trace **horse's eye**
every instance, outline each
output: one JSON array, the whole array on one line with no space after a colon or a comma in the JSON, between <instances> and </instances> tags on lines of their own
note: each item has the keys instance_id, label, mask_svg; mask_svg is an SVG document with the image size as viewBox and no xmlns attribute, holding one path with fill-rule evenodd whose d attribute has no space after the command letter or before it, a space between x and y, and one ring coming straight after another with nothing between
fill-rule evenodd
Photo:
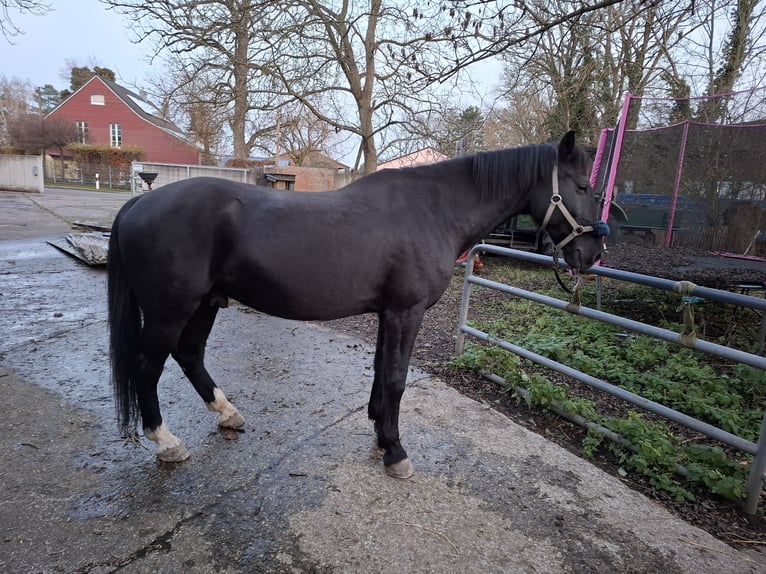
<instances>
[{"instance_id":1,"label":"horse's eye","mask_svg":"<svg viewBox=\"0 0 766 574\"><path fill-rule=\"evenodd\" d=\"M587 192L589 188L589 179L584 177L577 179L576 184L578 191L578 192L583 193Z\"/></svg>"}]
</instances>

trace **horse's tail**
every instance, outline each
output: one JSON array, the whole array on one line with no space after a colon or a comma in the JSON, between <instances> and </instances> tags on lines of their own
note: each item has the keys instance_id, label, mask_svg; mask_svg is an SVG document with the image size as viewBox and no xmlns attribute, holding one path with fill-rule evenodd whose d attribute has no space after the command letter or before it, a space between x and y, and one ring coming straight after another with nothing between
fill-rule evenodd
<instances>
[{"instance_id":1,"label":"horse's tail","mask_svg":"<svg viewBox=\"0 0 766 574\"><path fill-rule=\"evenodd\" d=\"M108 252L108 278L107 282L108 298L108 318L110 333L110 357L113 389L119 426L124 437L133 432L139 414L137 389L132 373L136 360L141 330L141 311L134 294L129 285L127 274L119 247L119 223L123 216L141 196L137 196L128 201L119 211L112 226Z\"/></svg>"}]
</instances>

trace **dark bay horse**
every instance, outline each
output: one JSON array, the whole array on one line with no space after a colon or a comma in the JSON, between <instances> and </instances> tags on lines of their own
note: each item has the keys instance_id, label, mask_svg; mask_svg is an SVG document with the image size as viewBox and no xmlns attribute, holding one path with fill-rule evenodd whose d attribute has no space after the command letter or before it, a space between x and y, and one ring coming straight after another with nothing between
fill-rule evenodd
<instances>
[{"instance_id":1,"label":"dark bay horse","mask_svg":"<svg viewBox=\"0 0 766 574\"><path fill-rule=\"evenodd\" d=\"M368 407L388 474L407 478L414 472L399 438L398 417L411 351L425 311L443 294L453 273L456 257L513 214L528 213L546 229L571 267L584 270L597 261L603 249L604 224L595 221L596 208L589 182L590 160L569 132L557 145L542 144L467 156L427 166L380 171L361 178L339 190L321 193L295 193L212 178L196 178L173 183L129 201L116 216L109 245L108 288L111 360L118 416L123 432L129 433L140 418L146 436L157 443L157 458L166 461L183 461L190 455L179 439L168 430L161 416L156 388L166 360L171 354L222 427L239 428L245 421L210 377L203 363L206 342L219 309L231 298L268 314L295 320L324 320L372 312L380 317L372 389Z\"/></svg>"}]
</instances>

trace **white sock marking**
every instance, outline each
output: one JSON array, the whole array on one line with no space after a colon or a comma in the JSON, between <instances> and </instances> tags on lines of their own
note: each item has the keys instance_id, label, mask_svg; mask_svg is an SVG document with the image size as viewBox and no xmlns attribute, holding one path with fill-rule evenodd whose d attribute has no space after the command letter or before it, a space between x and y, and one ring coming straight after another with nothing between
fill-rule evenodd
<instances>
[{"instance_id":1,"label":"white sock marking","mask_svg":"<svg viewBox=\"0 0 766 574\"><path fill-rule=\"evenodd\" d=\"M208 410L219 413L219 423L223 426L232 426L237 427L241 426L244 421L236 408L228 400L223 392L217 386L214 390L214 401L207 404Z\"/></svg>"},{"instance_id":2,"label":"white sock marking","mask_svg":"<svg viewBox=\"0 0 766 574\"><path fill-rule=\"evenodd\" d=\"M145 431L145 436L157 444L157 449L158 453L177 447L181 445L180 439L171 433L163 422L157 430L153 432L148 430Z\"/></svg>"}]
</instances>

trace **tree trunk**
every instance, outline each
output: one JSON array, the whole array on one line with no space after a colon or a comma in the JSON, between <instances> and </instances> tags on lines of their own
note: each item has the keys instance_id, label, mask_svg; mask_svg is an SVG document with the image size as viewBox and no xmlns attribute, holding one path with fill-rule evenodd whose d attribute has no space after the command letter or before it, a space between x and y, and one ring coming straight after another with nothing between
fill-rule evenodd
<instances>
[{"instance_id":1,"label":"tree trunk","mask_svg":"<svg viewBox=\"0 0 766 574\"><path fill-rule=\"evenodd\" d=\"M247 115L249 108L248 75L249 65L247 58L249 45L251 37L248 27L249 20L244 12L238 22L233 25L235 32L234 60L232 64L232 70L234 79L233 94L233 112L231 122L231 127L233 139L233 149L235 158L247 159L251 153L247 143ZM246 5L242 11L249 10Z\"/></svg>"},{"instance_id":2,"label":"tree trunk","mask_svg":"<svg viewBox=\"0 0 766 574\"><path fill-rule=\"evenodd\" d=\"M743 65L746 59L755 9L758 4L758 0L738 0L734 14L735 20L730 34L725 44L722 63L711 82L710 96L730 93L741 74ZM706 101L701 107L699 115L702 121L714 123L723 120L726 114L726 98L717 98Z\"/></svg>"}]
</instances>

